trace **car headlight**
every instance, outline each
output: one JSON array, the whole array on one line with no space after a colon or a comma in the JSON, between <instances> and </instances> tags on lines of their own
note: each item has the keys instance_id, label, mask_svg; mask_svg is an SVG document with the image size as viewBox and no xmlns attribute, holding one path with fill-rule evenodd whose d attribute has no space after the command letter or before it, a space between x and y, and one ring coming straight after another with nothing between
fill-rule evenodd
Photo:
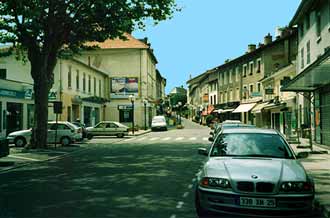
<instances>
[{"instance_id":1,"label":"car headlight","mask_svg":"<svg viewBox=\"0 0 330 218\"><path fill-rule=\"evenodd\" d=\"M215 178L209 177L205 177L200 181L200 185L204 187L210 188L212 187L214 188L229 189L231 188L231 185L228 179L222 178Z\"/></svg>"},{"instance_id":2,"label":"car headlight","mask_svg":"<svg viewBox=\"0 0 330 218\"><path fill-rule=\"evenodd\" d=\"M312 192L314 191L314 187L312 183L308 182L283 182L280 187L280 191L285 192Z\"/></svg>"}]
</instances>

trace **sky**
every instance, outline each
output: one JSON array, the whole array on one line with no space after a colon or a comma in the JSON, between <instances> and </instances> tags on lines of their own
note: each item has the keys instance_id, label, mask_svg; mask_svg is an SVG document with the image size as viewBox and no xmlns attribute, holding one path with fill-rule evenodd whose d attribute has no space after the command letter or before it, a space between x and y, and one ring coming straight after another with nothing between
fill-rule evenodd
<instances>
[{"instance_id":1,"label":"sky","mask_svg":"<svg viewBox=\"0 0 330 218\"><path fill-rule=\"evenodd\" d=\"M186 83L190 76L194 77L205 72L207 70L223 64L226 59L233 59L242 55L246 52L248 44L257 44L263 41L264 36L269 33L274 36L276 28L288 25L299 5L300 0L177 0L177 4L182 8L182 12L176 12L172 19L164 21L157 25L147 24L146 31L138 30L133 32L133 36L137 38L142 38L147 37L158 61L157 67L163 76L167 79L166 92L168 94L172 88L183 85L186 88Z\"/></svg>"}]
</instances>

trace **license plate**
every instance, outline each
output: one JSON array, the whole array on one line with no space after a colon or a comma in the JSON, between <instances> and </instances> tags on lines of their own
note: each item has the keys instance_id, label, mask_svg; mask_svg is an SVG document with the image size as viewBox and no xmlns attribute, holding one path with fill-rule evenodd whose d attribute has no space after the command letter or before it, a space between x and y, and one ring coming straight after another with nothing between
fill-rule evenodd
<instances>
[{"instance_id":1,"label":"license plate","mask_svg":"<svg viewBox=\"0 0 330 218\"><path fill-rule=\"evenodd\" d=\"M271 199L255 198L244 197L240 197L240 205L242 206L259 207L263 207L272 208L276 207L276 203L275 199Z\"/></svg>"}]
</instances>

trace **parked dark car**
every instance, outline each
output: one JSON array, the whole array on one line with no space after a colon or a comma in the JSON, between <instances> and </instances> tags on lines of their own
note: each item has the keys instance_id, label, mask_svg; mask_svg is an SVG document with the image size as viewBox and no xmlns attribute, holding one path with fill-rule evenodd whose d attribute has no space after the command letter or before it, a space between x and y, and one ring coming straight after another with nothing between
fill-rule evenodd
<instances>
[{"instance_id":1,"label":"parked dark car","mask_svg":"<svg viewBox=\"0 0 330 218\"><path fill-rule=\"evenodd\" d=\"M4 157L9 155L9 147L8 140L4 137L0 137L0 157Z\"/></svg>"}]
</instances>

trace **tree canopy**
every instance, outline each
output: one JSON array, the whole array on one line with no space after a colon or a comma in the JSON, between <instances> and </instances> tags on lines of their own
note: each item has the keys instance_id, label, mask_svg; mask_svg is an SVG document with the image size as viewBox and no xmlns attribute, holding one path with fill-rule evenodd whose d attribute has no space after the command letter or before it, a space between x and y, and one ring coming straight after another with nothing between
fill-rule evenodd
<instances>
[{"instance_id":1,"label":"tree canopy","mask_svg":"<svg viewBox=\"0 0 330 218\"><path fill-rule=\"evenodd\" d=\"M107 39L112 39L117 37L124 38L124 33L130 33L137 28L144 28L145 23L151 21L155 23L170 18L176 10L178 10L174 0L1 0L0 7L0 43L9 43L19 50L27 54L27 58L30 62L31 66L31 75L34 81L35 105L35 118L34 129L35 133L33 139L43 146L46 144L47 130L48 102L48 93L54 82L54 75L53 71L57 62L57 58L61 50L68 49L75 52L87 41L97 41L101 42Z\"/></svg>"}]
</instances>

